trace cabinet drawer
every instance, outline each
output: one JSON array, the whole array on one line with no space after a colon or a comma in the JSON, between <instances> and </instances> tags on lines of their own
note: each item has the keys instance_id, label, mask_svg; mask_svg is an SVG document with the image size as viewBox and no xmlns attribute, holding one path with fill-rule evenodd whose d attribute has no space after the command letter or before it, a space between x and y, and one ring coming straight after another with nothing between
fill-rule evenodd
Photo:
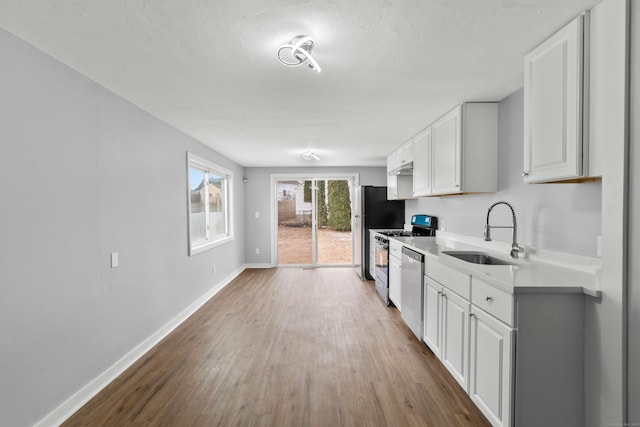
<instances>
[{"instance_id":1,"label":"cabinet drawer","mask_svg":"<svg viewBox=\"0 0 640 427\"><path fill-rule=\"evenodd\" d=\"M493 286L474 277L472 283L471 302L476 306L511 326L513 326L513 310L514 304L512 295L500 290Z\"/></svg>"},{"instance_id":2,"label":"cabinet drawer","mask_svg":"<svg viewBox=\"0 0 640 427\"><path fill-rule=\"evenodd\" d=\"M389 252L390 256L392 256L396 258L401 259L402 255L401 253L403 245L402 243L398 241L393 239L389 239Z\"/></svg>"},{"instance_id":3,"label":"cabinet drawer","mask_svg":"<svg viewBox=\"0 0 640 427\"><path fill-rule=\"evenodd\" d=\"M470 290L471 276L452 268L442 264L440 262L430 259L425 263L425 274L442 285L448 288L464 298L470 301Z\"/></svg>"}]
</instances>

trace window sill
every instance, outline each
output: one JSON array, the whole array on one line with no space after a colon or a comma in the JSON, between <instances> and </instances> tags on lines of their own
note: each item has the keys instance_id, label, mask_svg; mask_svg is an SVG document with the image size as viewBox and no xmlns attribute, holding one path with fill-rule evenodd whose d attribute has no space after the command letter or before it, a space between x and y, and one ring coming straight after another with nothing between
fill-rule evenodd
<instances>
[{"instance_id":1,"label":"window sill","mask_svg":"<svg viewBox=\"0 0 640 427\"><path fill-rule=\"evenodd\" d=\"M228 236L223 238L213 241L200 244L199 245L190 247L189 256L192 256L197 254L208 250L213 248L230 242L234 240L234 236Z\"/></svg>"}]
</instances>

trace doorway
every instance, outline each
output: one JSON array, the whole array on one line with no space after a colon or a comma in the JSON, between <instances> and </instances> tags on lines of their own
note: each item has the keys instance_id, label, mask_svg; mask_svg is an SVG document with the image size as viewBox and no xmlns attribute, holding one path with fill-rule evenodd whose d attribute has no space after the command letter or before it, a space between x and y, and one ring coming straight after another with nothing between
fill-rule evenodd
<instances>
[{"instance_id":1,"label":"doorway","mask_svg":"<svg viewBox=\"0 0 640 427\"><path fill-rule=\"evenodd\" d=\"M353 266L354 242L352 231L353 217L353 193L357 180L357 175L272 175L272 199L274 208L272 237L274 241L272 263L279 266Z\"/></svg>"}]
</instances>

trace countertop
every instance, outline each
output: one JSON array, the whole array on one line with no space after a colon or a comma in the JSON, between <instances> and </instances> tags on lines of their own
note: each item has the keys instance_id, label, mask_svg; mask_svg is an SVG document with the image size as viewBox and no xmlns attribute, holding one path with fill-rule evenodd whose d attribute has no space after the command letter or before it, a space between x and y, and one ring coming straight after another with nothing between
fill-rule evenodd
<instances>
[{"instance_id":1,"label":"countertop","mask_svg":"<svg viewBox=\"0 0 640 427\"><path fill-rule=\"evenodd\" d=\"M583 293L597 298L601 297L601 291L597 290L597 275L593 273L532 260L524 259L511 260L507 254L498 253L484 248L453 240L440 237L388 237L398 241L409 248L425 255L427 266L430 259L435 259L444 264L491 284L504 291L512 294L532 292L557 293ZM442 253L442 251L480 251L508 261L516 265L480 265L467 262Z\"/></svg>"}]
</instances>

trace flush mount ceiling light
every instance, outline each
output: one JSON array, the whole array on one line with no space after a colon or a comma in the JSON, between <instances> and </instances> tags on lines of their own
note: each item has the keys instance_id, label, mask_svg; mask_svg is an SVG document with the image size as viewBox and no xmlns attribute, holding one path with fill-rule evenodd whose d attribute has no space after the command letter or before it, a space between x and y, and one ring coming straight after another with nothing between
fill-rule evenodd
<instances>
[{"instance_id":1,"label":"flush mount ceiling light","mask_svg":"<svg viewBox=\"0 0 640 427\"><path fill-rule=\"evenodd\" d=\"M317 155L313 150L311 150L302 154L303 159L306 160L314 160L319 161L320 159Z\"/></svg>"},{"instance_id":2,"label":"flush mount ceiling light","mask_svg":"<svg viewBox=\"0 0 640 427\"><path fill-rule=\"evenodd\" d=\"M280 46L277 52L278 59L283 64L290 67L298 66L306 63L313 70L317 72L321 72L321 68L311 55L315 44L314 40L309 36L300 35L292 39L290 43Z\"/></svg>"}]
</instances>

